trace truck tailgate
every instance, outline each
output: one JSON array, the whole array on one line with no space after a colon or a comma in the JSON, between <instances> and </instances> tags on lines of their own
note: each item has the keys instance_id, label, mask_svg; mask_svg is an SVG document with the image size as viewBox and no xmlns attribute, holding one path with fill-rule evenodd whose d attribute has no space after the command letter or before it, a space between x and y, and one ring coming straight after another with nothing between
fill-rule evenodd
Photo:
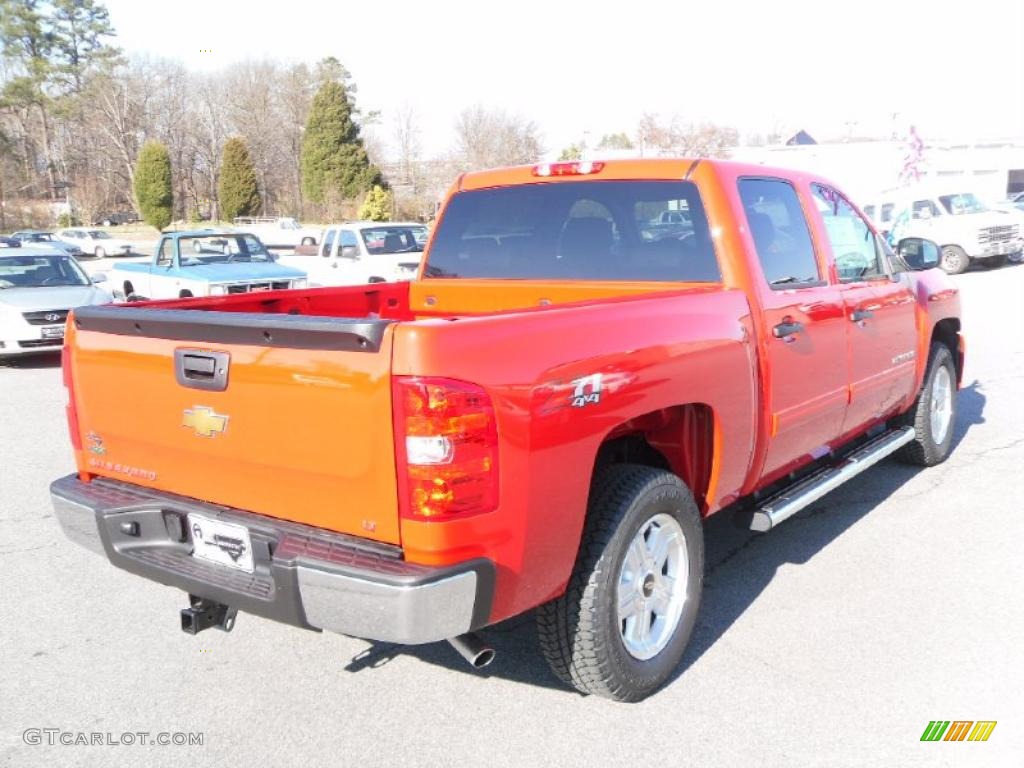
<instances>
[{"instance_id":1,"label":"truck tailgate","mask_svg":"<svg viewBox=\"0 0 1024 768\"><path fill-rule=\"evenodd\" d=\"M103 307L77 310L68 331L69 365L83 448L78 456L80 472L122 480L210 502L395 544L399 539L390 378L392 332L389 321L219 312Z\"/></svg>"}]
</instances>

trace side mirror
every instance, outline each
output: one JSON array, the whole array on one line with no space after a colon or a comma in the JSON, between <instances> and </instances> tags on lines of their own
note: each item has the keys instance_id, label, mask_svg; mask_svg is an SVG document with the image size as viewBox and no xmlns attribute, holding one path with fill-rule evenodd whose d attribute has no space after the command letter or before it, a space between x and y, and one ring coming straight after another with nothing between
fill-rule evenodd
<instances>
[{"instance_id":1,"label":"side mirror","mask_svg":"<svg viewBox=\"0 0 1024 768\"><path fill-rule=\"evenodd\" d=\"M339 255L341 258L354 259L358 259L359 254L357 246L342 246Z\"/></svg>"},{"instance_id":2,"label":"side mirror","mask_svg":"<svg viewBox=\"0 0 1024 768\"><path fill-rule=\"evenodd\" d=\"M105 273L99 273L90 277L93 284L98 284L102 283L107 282L108 278Z\"/></svg>"},{"instance_id":3,"label":"side mirror","mask_svg":"<svg viewBox=\"0 0 1024 768\"><path fill-rule=\"evenodd\" d=\"M921 238L912 237L901 239L896 246L896 252L912 271L926 270L938 266L940 258L940 248L935 242Z\"/></svg>"}]
</instances>

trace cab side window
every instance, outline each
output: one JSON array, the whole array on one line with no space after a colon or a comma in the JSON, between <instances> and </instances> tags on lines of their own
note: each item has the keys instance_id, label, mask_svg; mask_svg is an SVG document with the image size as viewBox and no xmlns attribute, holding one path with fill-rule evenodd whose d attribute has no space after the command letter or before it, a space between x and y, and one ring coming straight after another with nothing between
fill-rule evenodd
<instances>
[{"instance_id":1,"label":"cab side window","mask_svg":"<svg viewBox=\"0 0 1024 768\"><path fill-rule=\"evenodd\" d=\"M321 250L321 257L330 257L335 238L335 230L329 228L323 240Z\"/></svg>"},{"instance_id":2,"label":"cab side window","mask_svg":"<svg viewBox=\"0 0 1024 768\"><path fill-rule=\"evenodd\" d=\"M816 183L811 185L812 195L818 211L822 218L840 280L853 281L886 277L887 271L874 233L866 222L843 196L832 188Z\"/></svg>"},{"instance_id":3,"label":"cab side window","mask_svg":"<svg viewBox=\"0 0 1024 768\"><path fill-rule=\"evenodd\" d=\"M765 277L770 287L777 290L819 284L821 278L808 226L795 189L789 182L779 179L745 178L738 181L739 195L744 208L749 230Z\"/></svg>"},{"instance_id":4,"label":"cab side window","mask_svg":"<svg viewBox=\"0 0 1024 768\"><path fill-rule=\"evenodd\" d=\"M929 219L941 215L938 207L931 199L914 201L912 208L912 217L915 219Z\"/></svg>"},{"instance_id":5,"label":"cab side window","mask_svg":"<svg viewBox=\"0 0 1024 768\"><path fill-rule=\"evenodd\" d=\"M170 267L172 263L171 252L171 247L168 240L164 239L160 243L159 249L157 254L156 265L160 267Z\"/></svg>"}]
</instances>

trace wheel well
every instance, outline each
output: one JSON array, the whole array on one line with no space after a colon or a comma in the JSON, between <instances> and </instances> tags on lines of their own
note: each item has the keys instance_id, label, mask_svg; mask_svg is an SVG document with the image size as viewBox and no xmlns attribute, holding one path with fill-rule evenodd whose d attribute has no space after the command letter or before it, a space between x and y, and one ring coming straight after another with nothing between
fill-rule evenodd
<instances>
[{"instance_id":1,"label":"wheel well","mask_svg":"<svg viewBox=\"0 0 1024 768\"><path fill-rule=\"evenodd\" d=\"M959 318L946 318L937 322L932 333L931 342L940 342L948 347L956 364L957 381L961 381L963 362L959 348L959 336L961 325Z\"/></svg>"},{"instance_id":2,"label":"wheel well","mask_svg":"<svg viewBox=\"0 0 1024 768\"><path fill-rule=\"evenodd\" d=\"M595 462L594 476L607 465L619 463L633 463L671 471L680 477L690 489L702 511L706 510L714 454L715 422L712 409L707 404L691 403L662 409L631 419L610 432L599 448Z\"/></svg>"}]
</instances>

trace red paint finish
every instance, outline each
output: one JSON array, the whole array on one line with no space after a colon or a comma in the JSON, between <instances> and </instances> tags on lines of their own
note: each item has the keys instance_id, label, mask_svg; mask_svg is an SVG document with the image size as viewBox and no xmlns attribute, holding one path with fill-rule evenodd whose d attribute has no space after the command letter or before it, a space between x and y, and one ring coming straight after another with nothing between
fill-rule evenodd
<instances>
[{"instance_id":1,"label":"red paint finish","mask_svg":"<svg viewBox=\"0 0 1024 768\"><path fill-rule=\"evenodd\" d=\"M809 462L812 453L847 439L910 406L923 376L929 342L939 323L959 325L959 296L938 270L841 283L809 185L823 181L809 174L715 161L680 159L611 161L592 173L538 177L531 166L463 175L452 190L619 179L692 180L699 188L722 274L721 284L434 279L403 284L287 291L135 305L200 310L393 319L380 353L341 353L220 346L239 362L238 376L225 392L204 396L179 390L168 362L177 343L139 337L114 339L94 332L68 335L80 432L104 425L125 464L152 469L178 486L166 489L223 503L256 496L235 474L262 456L275 485L259 486L258 512L398 543L409 561L439 565L485 556L497 565L497 585L491 620L498 621L536 606L563 591L577 554L594 463L605 440L641 435L688 484L706 516ZM472 408L455 414L466 423L447 422L441 407L427 426L447 435L487 434L464 452L466 468L483 455L498 457L495 493L463 516L446 507L433 517L413 514L403 438L410 426L397 377L462 383L486 396L486 417L496 425L496 451L490 426L475 423ZM738 179L751 176L785 179L798 190L822 280L817 285L772 290L762 274L737 189ZM180 407L196 401L231 415L233 434L247 435L247 444L232 448L227 440L198 444L180 426ZM161 422L135 408L131 423L117 413L113 397L126 381L146 386L147 396L176 405ZM325 494L346 504L324 506L300 485L312 462ZM207 449L207 464L219 472L217 482L203 482L197 445ZM771 330L782 322L800 322L802 332L777 338ZM282 402L302 418L269 417ZM859 308L873 311L862 325L850 317ZM85 451L76 451L81 471L90 471Z\"/></svg>"}]
</instances>

